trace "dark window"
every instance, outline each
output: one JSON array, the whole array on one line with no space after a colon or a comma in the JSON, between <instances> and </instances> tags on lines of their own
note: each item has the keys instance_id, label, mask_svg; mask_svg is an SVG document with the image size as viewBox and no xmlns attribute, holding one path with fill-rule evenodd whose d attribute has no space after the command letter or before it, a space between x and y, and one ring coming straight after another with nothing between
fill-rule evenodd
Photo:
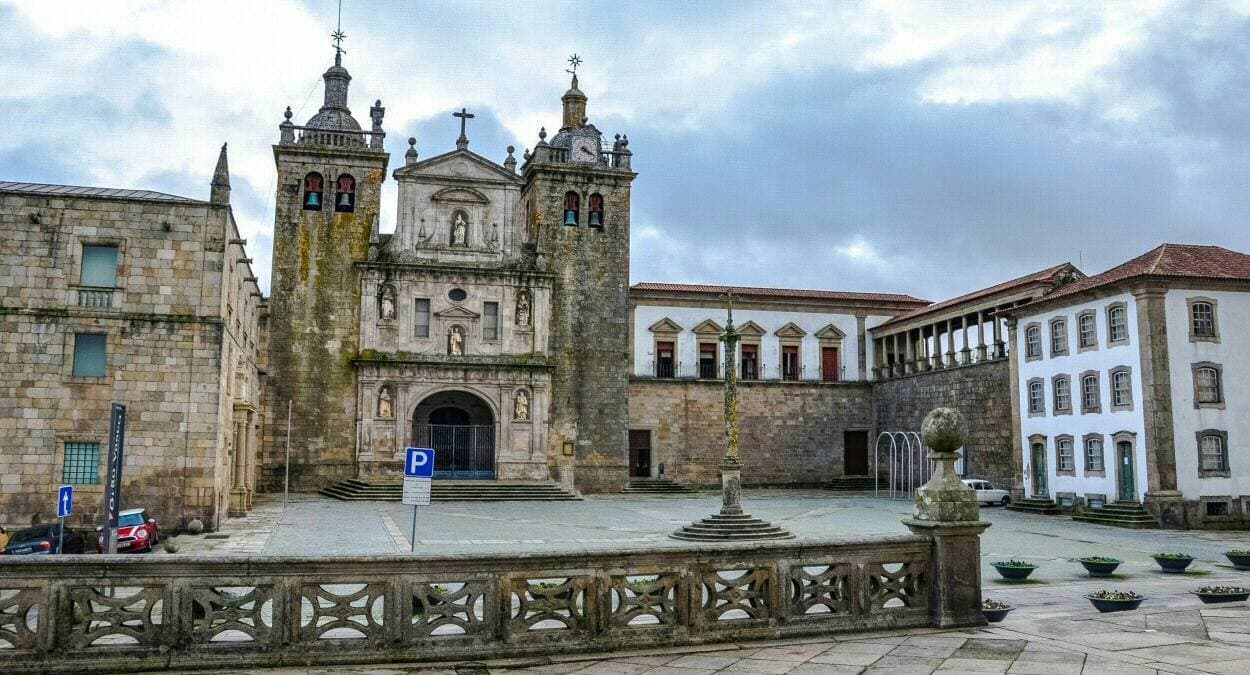
<instances>
[{"instance_id":1,"label":"dark window","mask_svg":"<svg viewBox=\"0 0 1250 675\"><path fill-rule=\"evenodd\" d=\"M797 381L799 378L799 355L797 346L782 346L782 379L789 381Z\"/></svg>"},{"instance_id":2,"label":"dark window","mask_svg":"<svg viewBox=\"0 0 1250 675\"><path fill-rule=\"evenodd\" d=\"M589 201L589 215L588 226L594 228L603 228L604 224L604 201L602 196L598 193L590 194Z\"/></svg>"},{"instance_id":3,"label":"dark window","mask_svg":"<svg viewBox=\"0 0 1250 675\"><path fill-rule=\"evenodd\" d=\"M1206 516L1229 516L1229 503L1225 501L1219 502L1206 502Z\"/></svg>"},{"instance_id":4,"label":"dark window","mask_svg":"<svg viewBox=\"0 0 1250 675\"><path fill-rule=\"evenodd\" d=\"M355 180L350 174L343 174L336 180L336 189L335 210L339 212L350 212L354 211L355 199Z\"/></svg>"},{"instance_id":5,"label":"dark window","mask_svg":"<svg viewBox=\"0 0 1250 675\"><path fill-rule=\"evenodd\" d=\"M1212 304L1207 302L1194 302L1191 307L1193 335L1203 337L1214 337L1216 334L1214 309Z\"/></svg>"},{"instance_id":6,"label":"dark window","mask_svg":"<svg viewBox=\"0 0 1250 675\"><path fill-rule=\"evenodd\" d=\"M717 347L716 343L699 343L699 377L703 379L713 379L717 377Z\"/></svg>"},{"instance_id":7,"label":"dark window","mask_svg":"<svg viewBox=\"0 0 1250 675\"><path fill-rule=\"evenodd\" d=\"M75 334L73 373L74 377L104 377L106 373L106 334Z\"/></svg>"},{"instance_id":8,"label":"dark window","mask_svg":"<svg viewBox=\"0 0 1250 675\"><path fill-rule=\"evenodd\" d=\"M420 338L428 338L430 335L430 300L419 298L415 300L415 311L414 336Z\"/></svg>"},{"instance_id":9,"label":"dark window","mask_svg":"<svg viewBox=\"0 0 1250 675\"><path fill-rule=\"evenodd\" d=\"M757 380L759 376L758 351L758 345L752 344L743 344L741 347L741 379L746 380Z\"/></svg>"},{"instance_id":10,"label":"dark window","mask_svg":"<svg viewBox=\"0 0 1250 675\"><path fill-rule=\"evenodd\" d=\"M656 348L656 377L663 378L671 378L675 376L674 342L658 342Z\"/></svg>"},{"instance_id":11,"label":"dark window","mask_svg":"<svg viewBox=\"0 0 1250 675\"><path fill-rule=\"evenodd\" d=\"M483 318L482 323L484 340L499 340L499 306L497 302L484 302L483 307Z\"/></svg>"},{"instance_id":12,"label":"dark window","mask_svg":"<svg viewBox=\"0 0 1250 675\"><path fill-rule=\"evenodd\" d=\"M570 191L566 193L564 201L564 217L563 224L567 226L577 226L579 223L579 216L580 200L579 196L576 192Z\"/></svg>"},{"instance_id":13,"label":"dark window","mask_svg":"<svg viewBox=\"0 0 1250 675\"><path fill-rule=\"evenodd\" d=\"M455 302L461 302L467 298L467 292L459 288L455 288L450 290L448 295L449 299Z\"/></svg>"},{"instance_id":14,"label":"dark window","mask_svg":"<svg viewBox=\"0 0 1250 675\"><path fill-rule=\"evenodd\" d=\"M99 455L100 447L99 443L66 442L62 476L62 482L66 484L100 484L99 471Z\"/></svg>"},{"instance_id":15,"label":"dark window","mask_svg":"<svg viewBox=\"0 0 1250 675\"><path fill-rule=\"evenodd\" d=\"M821 372L822 380L827 382L838 381L840 368L838 348L832 347L822 347L821 354Z\"/></svg>"},{"instance_id":16,"label":"dark window","mask_svg":"<svg viewBox=\"0 0 1250 675\"><path fill-rule=\"evenodd\" d=\"M307 174L304 180L304 193L303 206L304 210L321 210L324 196L324 188L322 175L316 172L312 172Z\"/></svg>"}]
</instances>

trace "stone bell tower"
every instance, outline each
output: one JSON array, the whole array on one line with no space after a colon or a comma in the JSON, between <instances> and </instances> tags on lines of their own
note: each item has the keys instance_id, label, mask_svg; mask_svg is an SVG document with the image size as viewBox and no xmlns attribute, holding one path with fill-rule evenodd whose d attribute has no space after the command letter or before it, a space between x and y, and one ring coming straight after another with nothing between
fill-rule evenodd
<instances>
[{"instance_id":1,"label":"stone bell tower","mask_svg":"<svg viewBox=\"0 0 1250 675\"><path fill-rule=\"evenodd\" d=\"M342 52L336 48L335 64L324 73L324 105L303 127L293 124L289 106L280 127L280 142L273 147L277 170L271 299L269 316L264 477L267 489L281 489L285 459L288 400L291 404L290 475L292 489L311 490L356 476L355 445L357 418L357 391L352 360L357 354L360 307L359 278L354 264L367 258L371 238L377 237L381 188L390 156L383 148L381 100L371 108L372 130L364 132L347 107L350 75L342 65Z\"/></svg>"},{"instance_id":2,"label":"stone bell tower","mask_svg":"<svg viewBox=\"0 0 1250 675\"><path fill-rule=\"evenodd\" d=\"M549 462L566 481L570 470L577 489L589 492L618 491L628 480L628 306L630 220L631 158L627 138L619 136L610 150L603 147L602 134L586 117L586 95L579 89L577 74L573 72L572 85L563 97L563 125L549 142L545 129L523 169L522 210L527 221L525 227L538 256L554 275L550 323L550 353L554 366L550 409Z\"/></svg>"}]
</instances>

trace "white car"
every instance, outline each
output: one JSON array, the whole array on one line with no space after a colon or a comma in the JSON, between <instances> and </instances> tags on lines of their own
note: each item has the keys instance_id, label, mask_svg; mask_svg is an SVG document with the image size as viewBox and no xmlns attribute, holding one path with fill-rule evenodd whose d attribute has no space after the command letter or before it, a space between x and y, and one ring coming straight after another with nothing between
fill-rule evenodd
<instances>
[{"instance_id":1,"label":"white car","mask_svg":"<svg viewBox=\"0 0 1250 675\"><path fill-rule=\"evenodd\" d=\"M983 504L996 504L1005 506L1011 502L1010 494L1007 490L997 489L988 481L976 479L964 479L963 483L976 491L977 501Z\"/></svg>"}]
</instances>

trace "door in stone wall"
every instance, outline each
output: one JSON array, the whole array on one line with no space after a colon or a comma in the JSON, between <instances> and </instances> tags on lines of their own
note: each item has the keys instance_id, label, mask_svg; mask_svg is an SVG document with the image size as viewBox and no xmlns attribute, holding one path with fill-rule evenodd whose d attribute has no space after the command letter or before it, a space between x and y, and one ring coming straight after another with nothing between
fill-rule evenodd
<instances>
[{"instance_id":1,"label":"door in stone wall","mask_svg":"<svg viewBox=\"0 0 1250 675\"><path fill-rule=\"evenodd\" d=\"M651 476L651 431L645 430L629 430L629 448L630 478L645 478Z\"/></svg>"},{"instance_id":2,"label":"door in stone wall","mask_svg":"<svg viewBox=\"0 0 1250 675\"><path fill-rule=\"evenodd\" d=\"M844 431L844 475L851 476L861 476L869 474L868 431Z\"/></svg>"}]
</instances>

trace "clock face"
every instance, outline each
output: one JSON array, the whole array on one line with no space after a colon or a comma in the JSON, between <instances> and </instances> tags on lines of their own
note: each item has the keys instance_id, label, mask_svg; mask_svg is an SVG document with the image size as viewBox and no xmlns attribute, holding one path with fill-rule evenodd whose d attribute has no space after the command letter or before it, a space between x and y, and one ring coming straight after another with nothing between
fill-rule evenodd
<instances>
[{"instance_id":1,"label":"clock face","mask_svg":"<svg viewBox=\"0 0 1250 675\"><path fill-rule=\"evenodd\" d=\"M599 161L599 148L596 139L591 137L580 136L572 138L571 147L571 161L586 163L595 163Z\"/></svg>"}]
</instances>

